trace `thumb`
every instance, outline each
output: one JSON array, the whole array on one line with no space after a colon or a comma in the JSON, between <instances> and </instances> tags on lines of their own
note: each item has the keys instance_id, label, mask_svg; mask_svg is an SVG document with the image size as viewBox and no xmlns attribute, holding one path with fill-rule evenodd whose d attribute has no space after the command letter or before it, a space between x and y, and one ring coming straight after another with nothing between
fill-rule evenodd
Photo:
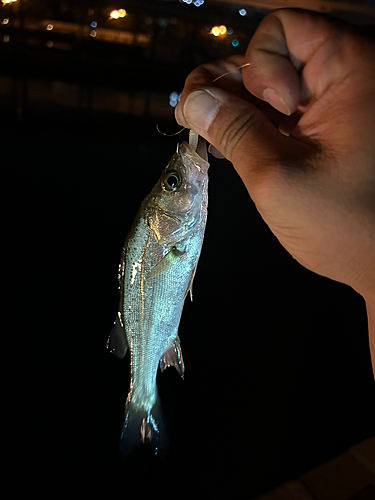
<instances>
[{"instance_id":1,"label":"thumb","mask_svg":"<svg viewBox=\"0 0 375 500\"><path fill-rule=\"evenodd\" d=\"M227 91L217 87L206 87L206 88L194 91L188 95L181 110L180 105L176 111L176 117L178 122L192 129L203 137L227 158L231 161L246 185L250 179L259 169L266 171L268 166L277 164L280 160L281 153L288 150L288 138L280 134L277 130L261 111L249 102Z\"/></svg>"}]
</instances>

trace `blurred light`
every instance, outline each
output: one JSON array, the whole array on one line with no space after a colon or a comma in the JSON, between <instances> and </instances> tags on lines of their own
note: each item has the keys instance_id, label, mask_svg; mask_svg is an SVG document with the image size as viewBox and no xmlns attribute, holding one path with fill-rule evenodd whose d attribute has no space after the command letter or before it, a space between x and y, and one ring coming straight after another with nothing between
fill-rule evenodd
<instances>
[{"instance_id":1,"label":"blurred light","mask_svg":"<svg viewBox=\"0 0 375 500\"><path fill-rule=\"evenodd\" d=\"M4 35L3 40L4 43L8 43L10 40L10 36L8 35Z\"/></svg>"},{"instance_id":2,"label":"blurred light","mask_svg":"<svg viewBox=\"0 0 375 500\"><path fill-rule=\"evenodd\" d=\"M241 16L246 16L247 14L247 13L246 9L243 8L238 11Z\"/></svg>"},{"instance_id":3,"label":"blurred light","mask_svg":"<svg viewBox=\"0 0 375 500\"><path fill-rule=\"evenodd\" d=\"M211 29L210 33L216 37L220 36L225 37L227 33L227 29L226 26L222 25L220 26L215 26Z\"/></svg>"},{"instance_id":4,"label":"blurred light","mask_svg":"<svg viewBox=\"0 0 375 500\"><path fill-rule=\"evenodd\" d=\"M52 48L53 46L53 41L47 41L47 46L48 48Z\"/></svg>"},{"instance_id":5,"label":"blurred light","mask_svg":"<svg viewBox=\"0 0 375 500\"><path fill-rule=\"evenodd\" d=\"M90 36L94 38L96 37L97 33L95 30L91 30L90 32Z\"/></svg>"},{"instance_id":6,"label":"blurred light","mask_svg":"<svg viewBox=\"0 0 375 500\"><path fill-rule=\"evenodd\" d=\"M115 10L110 13L110 17L113 19L118 19L120 16L119 11Z\"/></svg>"},{"instance_id":7,"label":"blurred light","mask_svg":"<svg viewBox=\"0 0 375 500\"><path fill-rule=\"evenodd\" d=\"M191 4L193 0L183 0L183 2L187 4Z\"/></svg>"},{"instance_id":8,"label":"blurred light","mask_svg":"<svg viewBox=\"0 0 375 500\"><path fill-rule=\"evenodd\" d=\"M120 18L124 18L127 14L126 10L124 9L120 9L118 10L119 16Z\"/></svg>"},{"instance_id":9,"label":"blurred light","mask_svg":"<svg viewBox=\"0 0 375 500\"><path fill-rule=\"evenodd\" d=\"M145 18L145 24L147 25L151 25L153 21L152 22L152 18L148 16L148 17Z\"/></svg>"},{"instance_id":10,"label":"blurred light","mask_svg":"<svg viewBox=\"0 0 375 500\"><path fill-rule=\"evenodd\" d=\"M95 21L91 22L90 26L93 28L96 28L97 27L97 23L98 22Z\"/></svg>"},{"instance_id":11,"label":"blurred light","mask_svg":"<svg viewBox=\"0 0 375 500\"><path fill-rule=\"evenodd\" d=\"M235 47L237 47L239 45L239 41L236 39L235 38L232 42L232 46Z\"/></svg>"},{"instance_id":12,"label":"blurred light","mask_svg":"<svg viewBox=\"0 0 375 500\"><path fill-rule=\"evenodd\" d=\"M2 20L2 24L5 25L9 23L9 18L5 18Z\"/></svg>"},{"instance_id":13,"label":"blurred light","mask_svg":"<svg viewBox=\"0 0 375 500\"><path fill-rule=\"evenodd\" d=\"M172 25L176 25L177 23L177 19L176 18L172 18L171 17L170 22Z\"/></svg>"},{"instance_id":14,"label":"blurred light","mask_svg":"<svg viewBox=\"0 0 375 500\"><path fill-rule=\"evenodd\" d=\"M198 7L204 4L204 0L195 0L194 3L195 6Z\"/></svg>"},{"instance_id":15,"label":"blurred light","mask_svg":"<svg viewBox=\"0 0 375 500\"><path fill-rule=\"evenodd\" d=\"M229 27L228 27L227 31L228 35L232 35L233 33L233 28Z\"/></svg>"},{"instance_id":16,"label":"blurred light","mask_svg":"<svg viewBox=\"0 0 375 500\"><path fill-rule=\"evenodd\" d=\"M51 24L49 24L46 26L46 30L50 31L53 30L53 25Z\"/></svg>"},{"instance_id":17,"label":"blurred light","mask_svg":"<svg viewBox=\"0 0 375 500\"><path fill-rule=\"evenodd\" d=\"M168 26L169 22L170 21L166 18L159 18L158 21L158 25L162 28L166 28Z\"/></svg>"},{"instance_id":18,"label":"blurred light","mask_svg":"<svg viewBox=\"0 0 375 500\"><path fill-rule=\"evenodd\" d=\"M176 91L172 91L169 97L169 102L170 106L175 107L177 104L180 98L181 94Z\"/></svg>"},{"instance_id":19,"label":"blurred light","mask_svg":"<svg viewBox=\"0 0 375 500\"><path fill-rule=\"evenodd\" d=\"M2 4L4 5L16 2L18 0L2 0Z\"/></svg>"}]
</instances>

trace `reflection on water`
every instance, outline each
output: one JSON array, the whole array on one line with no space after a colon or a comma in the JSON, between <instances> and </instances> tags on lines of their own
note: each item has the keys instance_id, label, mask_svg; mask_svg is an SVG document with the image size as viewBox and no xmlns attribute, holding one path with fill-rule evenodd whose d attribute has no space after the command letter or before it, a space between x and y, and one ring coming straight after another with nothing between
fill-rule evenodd
<instances>
[{"instance_id":1,"label":"reflection on water","mask_svg":"<svg viewBox=\"0 0 375 500\"><path fill-rule=\"evenodd\" d=\"M75 107L91 111L104 110L132 116L145 116L153 118L171 117L177 99L170 99L171 93L180 94L187 74L198 64L244 51L252 33L265 13L260 13L250 9L252 14L245 24L238 12L225 5L213 7L205 5L201 2L188 4L181 2L127 2L126 10L120 6L114 10L112 5L104 3L88 8L68 2L58 3L45 2L36 4L19 0L3 7L0 13L0 105L13 108L18 119L22 120L39 105L45 106L53 103L60 106ZM220 36L214 36L212 29L220 18ZM234 36L238 42L236 48L232 43ZM223 23L230 23L228 29Z\"/></svg>"}]
</instances>

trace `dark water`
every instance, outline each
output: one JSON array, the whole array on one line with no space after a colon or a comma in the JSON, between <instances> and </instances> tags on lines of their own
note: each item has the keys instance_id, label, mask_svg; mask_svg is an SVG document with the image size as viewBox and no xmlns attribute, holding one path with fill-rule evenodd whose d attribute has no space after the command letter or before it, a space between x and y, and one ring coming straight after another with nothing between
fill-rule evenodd
<instances>
[{"instance_id":1,"label":"dark water","mask_svg":"<svg viewBox=\"0 0 375 500\"><path fill-rule=\"evenodd\" d=\"M175 149L176 140L157 135L154 121L104 115L91 120L57 110L33 115L23 126L9 120L1 141L6 191L11 188L5 219L11 230L6 245L15 261L7 297L16 310L9 338L12 361L7 378L16 382L12 395L16 416L16 430L12 450L16 460L18 481L48 489L53 495L63 486L82 487L87 492L105 485L108 499L137 492L189 493L234 494L244 489L249 498L295 477L375 433L374 386L368 345L366 315L364 301L352 289L306 271L285 252L263 222L230 164L213 159L210 171L209 214L205 243L194 284L194 303L187 300L179 330L186 368L184 382L172 368L157 377L170 440L169 455L162 461L145 448L124 462L116 453L129 379L129 360L117 361L104 348L117 308L117 268L123 241L141 201L150 190Z\"/></svg>"}]
</instances>

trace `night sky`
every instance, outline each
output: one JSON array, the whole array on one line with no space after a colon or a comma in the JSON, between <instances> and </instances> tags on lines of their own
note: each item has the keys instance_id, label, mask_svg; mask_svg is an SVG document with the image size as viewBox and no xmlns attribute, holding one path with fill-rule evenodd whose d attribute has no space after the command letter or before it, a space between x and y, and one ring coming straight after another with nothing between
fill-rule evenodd
<instances>
[{"instance_id":1,"label":"night sky","mask_svg":"<svg viewBox=\"0 0 375 500\"><path fill-rule=\"evenodd\" d=\"M30 101L25 119L16 121L13 106L2 104L1 148L6 206L5 225L10 230L5 245L12 267L7 296L12 314L12 328L6 331L10 363L6 373L16 429L11 450L20 484L51 488L52 499L61 486L78 484L88 492L105 484L108 498L143 492L162 492L164 496L179 496L181 492L234 495L246 488L246 498L265 492L340 454L375 433L374 383L368 344L366 311L363 299L350 288L317 275L303 268L284 250L262 220L241 181L229 162L210 158L209 213L203 249L193 287L195 301L186 300L179 331L186 369L183 381L172 367L157 376L170 444L165 460L154 457L150 449L141 449L124 461L117 452L129 379L129 356L119 362L104 348L118 307L117 270L123 243L141 201L153 187L176 148L177 142L187 138L187 132L171 139L156 132L157 118L96 111L88 113L74 107ZM176 130L172 107L164 126Z\"/></svg>"}]
</instances>

